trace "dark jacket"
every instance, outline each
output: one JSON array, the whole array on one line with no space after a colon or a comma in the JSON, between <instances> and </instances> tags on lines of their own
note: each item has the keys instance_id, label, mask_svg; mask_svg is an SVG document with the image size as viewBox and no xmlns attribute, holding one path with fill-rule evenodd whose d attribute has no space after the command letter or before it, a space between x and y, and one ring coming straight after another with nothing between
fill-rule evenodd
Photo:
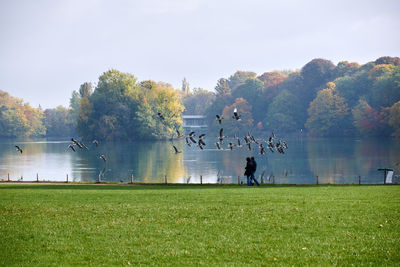
<instances>
[{"instance_id":1,"label":"dark jacket","mask_svg":"<svg viewBox=\"0 0 400 267\"><path fill-rule=\"evenodd\" d=\"M250 176L254 171L253 172L254 168L254 165L253 160L252 162L251 160L247 162L245 169L244 175L246 176Z\"/></svg>"},{"instance_id":2,"label":"dark jacket","mask_svg":"<svg viewBox=\"0 0 400 267\"><path fill-rule=\"evenodd\" d=\"M252 162L253 169L252 172L255 173L257 168L257 164L255 160L250 161Z\"/></svg>"}]
</instances>

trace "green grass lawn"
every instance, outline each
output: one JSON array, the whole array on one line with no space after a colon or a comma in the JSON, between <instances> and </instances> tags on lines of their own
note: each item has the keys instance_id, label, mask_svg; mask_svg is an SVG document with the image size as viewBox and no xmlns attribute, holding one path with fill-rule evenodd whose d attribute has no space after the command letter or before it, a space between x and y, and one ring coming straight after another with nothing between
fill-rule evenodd
<instances>
[{"instance_id":1,"label":"green grass lawn","mask_svg":"<svg viewBox=\"0 0 400 267\"><path fill-rule=\"evenodd\" d=\"M367 265L400 266L400 186L298 186L249 188L244 186L140 186L106 185L9 185L1 184L0 189L0 266L72 265L117 266L140 265L171 265L175 266L190 265L282 265L286 266Z\"/></svg>"}]
</instances>

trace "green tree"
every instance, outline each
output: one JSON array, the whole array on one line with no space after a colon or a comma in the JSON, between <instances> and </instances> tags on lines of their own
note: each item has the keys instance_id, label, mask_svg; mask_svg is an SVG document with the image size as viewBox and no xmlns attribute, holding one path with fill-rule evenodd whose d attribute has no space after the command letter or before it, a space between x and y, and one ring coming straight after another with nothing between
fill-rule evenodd
<instances>
[{"instance_id":1,"label":"green tree","mask_svg":"<svg viewBox=\"0 0 400 267\"><path fill-rule=\"evenodd\" d=\"M310 104L308 111L309 117L305 125L311 135L324 136L331 136L344 135L349 128L348 121L349 123L349 110L344 98L340 97L336 92L334 83L331 82L327 84L327 88L318 92L317 96Z\"/></svg>"},{"instance_id":2,"label":"green tree","mask_svg":"<svg viewBox=\"0 0 400 267\"><path fill-rule=\"evenodd\" d=\"M283 132L288 133L298 131L303 128L303 124L301 122L305 120L304 118L298 119L302 106L294 95L288 91L284 89L278 96L274 98L272 102L268 107L267 114L263 122L265 128L272 131L277 132ZM290 104L290 108L288 108L288 104Z\"/></svg>"},{"instance_id":3,"label":"green tree","mask_svg":"<svg viewBox=\"0 0 400 267\"><path fill-rule=\"evenodd\" d=\"M186 79L185 76L182 82L182 92L184 92L184 94L189 94L190 92L190 87L189 83Z\"/></svg>"},{"instance_id":4,"label":"green tree","mask_svg":"<svg viewBox=\"0 0 400 267\"><path fill-rule=\"evenodd\" d=\"M228 80L224 78L222 78L217 81L217 84L215 88L216 94L219 97L223 97L227 96L231 94L231 90L228 84Z\"/></svg>"},{"instance_id":5,"label":"green tree","mask_svg":"<svg viewBox=\"0 0 400 267\"><path fill-rule=\"evenodd\" d=\"M71 114L70 110L62 106L58 106L54 109L46 109L44 112L44 124L46 128L46 136L60 137L71 136L75 135L75 125L73 120Z\"/></svg>"},{"instance_id":6,"label":"green tree","mask_svg":"<svg viewBox=\"0 0 400 267\"><path fill-rule=\"evenodd\" d=\"M183 97L183 104L185 108L184 114L197 115L204 115L206 111L206 110L212 103L215 99L215 94L209 91L205 90L201 88L194 88L192 93L189 94Z\"/></svg>"},{"instance_id":7,"label":"green tree","mask_svg":"<svg viewBox=\"0 0 400 267\"><path fill-rule=\"evenodd\" d=\"M159 139L172 137L176 129L182 130L182 121L181 114L184 108L181 104L178 93L166 83L161 82L157 83L150 80L138 82L133 74L123 73L116 70L110 70L101 75L97 86L92 94L86 93L81 96L80 101L77 129L78 133L86 139L115 140ZM168 88L161 87L168 85ZM162 114L162 119L158 114Z\"/></svg>"},{"instance_id":8,"label":"green tree","mask_svg":"<svg viewBox=\"0 0 400 267\"><path fill-rule=\"evenodd\" d=\"M237 87L244 83L247 79L256 77L256 73L248 71L236 71L234 74L229 77L227 81L229 88L234 91Z\"/></svg>"},{"instance_id":9,"label":"green tree","mask_svg":"<svg viewBox=\"0 0 400 267\"><path fill-rule=\"evenodd\" d=\"M72 121L73 119L75 126L78 120L78 115L80 103L80 100L81 98L79 94L75 89L72 93L70 100L70 111L72 119Z\"/></svg>"},{"instance_id":10,"label":"green tree","mask_svg":"<svg viewBox=\"0 0 400 267\"><path fill-rule=\"evenodd\" d=\"M372 107L376 108L385 107L391 107L395 103L400 100L400 66L389 65L378 65L373 68L370 72L369 76L372 82L372 85L367 96L368 101Z\"/></svg>"},{"instance_id":11,"label":"green tree","mask_svg":"<svg viewBox=\"0 0 400 267\"><path fill-rule=\"evenodd\" d=\"M248 78L245 82L236 88L232 93L232 97L235 99L242 98L246 100L252 107L253 118L255 119L256 123L261 122L264 117L266 112L264 107L262 98L261 98L263 86L263 82L256 78Z\"/></svg>"}]
</instances>

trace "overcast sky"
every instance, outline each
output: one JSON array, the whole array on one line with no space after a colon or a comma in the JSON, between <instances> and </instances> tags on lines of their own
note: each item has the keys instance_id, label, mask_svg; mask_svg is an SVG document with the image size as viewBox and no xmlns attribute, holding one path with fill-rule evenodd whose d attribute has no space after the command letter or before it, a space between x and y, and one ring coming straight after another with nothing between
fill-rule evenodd
<instances>
[{"instance_id":1,"label":"overcast sky","mask_svg":"<svg viewBox=\"0 0 400 267\"><path fill-rule=\"evenodd\" d=\"M189 81L191 88L196 87L213 90L218 79L222 77L227 78L238 70L254 71L258 74L268 71L288 69L299 69L314 58L325 58L336 64L344 60L363 64L382 56L400 56L400 1L394 0L329 0L325 1L317 0L303 1L297 0L245 0L241 1L227 0L79 0L0 0L0 89L20 98L36 107L40 104L44 109L61 105L67 106L72 92L85 82L96 82L102 73L112 68L133 74L140 80L152 79L171 83L175 88L180 88L184 77Z\"/></svg>"}]
</instances>

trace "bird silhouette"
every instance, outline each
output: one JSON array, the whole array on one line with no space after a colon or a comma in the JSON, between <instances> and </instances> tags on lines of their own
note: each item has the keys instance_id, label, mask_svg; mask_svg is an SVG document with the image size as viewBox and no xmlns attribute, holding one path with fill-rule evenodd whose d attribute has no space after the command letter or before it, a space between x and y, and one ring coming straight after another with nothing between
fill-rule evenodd
<instances>
[{"instance_id":1,"label":"bird silhouette","mask_svg":"<svg viewBox=\"0 0 400 267\"><path fill-rule=\"evenodd\" d=\"M70 144L69 143L68 148L71 148L75 153L76 151L74 147L74 144Z\"/></svg>"},{"instance_id":2,"label":"bird silhouette","mask_svg":"<svg viewBox=\"0 0 400 267\"><path fill-rule=\"evenodd\" d=\"M205 135L206 134L201 134L198 139L198 141L199 145L204 146L206 145L203 139Z\"/></svg>"},{"instance_id":3,"label":"bird silhouette","mask_svg":"<svg viewBox=\"0 0 400 267\"><path fill-rule=\"evenodd\" d=\"M160 113L162 112L158 112L157 114L159 118L163 121L165 120L165 117Z\"/></svg>"},{"instance_id":4,"label":"bird silhouette","mask_svg":"<svg viewBox=\"0 0 400 267\"><path fill-rule=\"evenodd\" d=\"M84 147L78 142L80 141L78 141L73 138L71 138L71 141L77 146L81 149Z\"/></svg>"},{"instance_id":5,"label":"bird silhouette","mask_svg":"<svg viewBox=\"0 0 400 267\"><path fill-rule=\"evenodd\" d=\"M220 149L221 151L221 144L218 142L215 143L219 151Z\"/></svg>"},{"instance_id":6,"label":"bird silhouette","mask_svg":"<svg viewBox=\"0 0 400 267\"><path fill-rule=\"evenodd\" d=\"M237 144L238 142L237 147L241 148L239 147L242 147L241 142L240 144L240 140L241 139L237 138Z\"/></svg>"},{"instance_id":7,"label":"bird silhouette","mask_svg":"<svg viewBox=\"0 0 400 267\"><path fill-rule=\"evenodd\" d=\"M252 150L250 141L248 144L247 142L248 149L251 151Z\"/></svg>"},{"instance_id":8,"label":"bird silhouette","mask_svg":"<svg viewBox=\"0 0 400 267\"><path fill-rule=\"evenodd\" d=\"M240 116L237 111L237 108L234 108L234 110L232 118L237 119L235 120L240 121L241 120Z\"/></svg>"},{"instance_id":9,"label":"bird silhouette","mask_svg":"<svg viewBox=\"0 0 400 267\"><path fill-rule=\"evenodd\" d=\"M184 137L179 131L180 130L176 130L177 134L177 138L181 138Z\"/></svg>"},{"instance_id":10,"label":"bird silhouette","mask_svg":"<svg viewBox=\"0 0 400 267\"><path fill-rule=\"evenodd\" d=\"M191 146L191 142L189 141L189 137L186 137L185 140L186 140L186 144L190 147Z\"/></svg>"},{"instance_id":11,"label":"bird silhouette","mask_svg":"<svg viewBox=\"0 0 400 267\"><path fill-rule=\"evenodd\" d=\"M98 146L99 142L97 140L93 140L92 143L96 145L96 148Z\"/></svg>"},{"instance_id":12,"label":"bird silhouette","mask_svg":"<svg viewBox=\"0 0 400 267\"><path fill-rule=\"evenodd\" d=\"M225 119L221 116L223 115L216 115L216 119L220 125L222 123L222 119Z\"/></svg>"},{"instance_id":13,"label":"bird silhouette","mask_svg":"<svg viewBox=\"0 0 400 267\"><path fill-rule=\"evenodd\" d=\"M234 146L232 142L229 142L228 147L230 150L234 150L233 149Z\"/></svg>"},{"instance_id":14,"label":"bird silhouette","mask_svg":"<svg viewBox=\"0 0 400 267\"><path fill-rule=\"evenodd\" d=\"M15 145L17 151L19 151L22 155L23 151L18 145L17 145Z\"/></svg>"},{"instance_id":15,"label":"bird silhouette","mask_svg":"<svg viewBox=\"0 0 400 267\"><path fill-rule=\"evenodd\" d=\"M86 148L84 149L89 150L87 146L82 142L79 142L83 148Z\"/></svg>"},{"instance_id":16,"label":"bird silhouette","mask_svg":"<svg viewBox=\"0 0 400 267\"><path fill-rule=\"evenodd\" d=\"M190 132L188 136L189 138L193 143L197 143L195 139L194 140L195 134L195 133L193 130L191 133Z\"/></svg>"},{"instance_id":17,"label":"bird silhouette","mask_svg":"<svg viewBox=\"0 0 400 267\"><path fill-rule=\"evenodd\" d=\"M175 154L182 153L182 151L179 151L174 144L173 147L174 148Z\"/></svg>"},{"instance_id":18,"label":"bird silhouette","mask_svg":"<svg viewBox=\"0 0 400 267\"><path fill-rule=\"evenodd\" d=\"M105 163L107 161L106 157L103 155L102 155L98 158L101 158Z\"/></svg>"},{"instance_id":19,"label":"bird silhouette","mask_svg":"<svg viewBox=\"0 0 400 267\"><path fill-rule=\"evenodd\" d=\"M227 137L223 135L223 128L221 128L219 132L219 140L221 144L223 143L223 139Z\"/></svg>"},{"instance_id":20,"label":"bird silhouette","mask_svg":"<svg viewBox=\"0 0 400 267\"><path fill-rule=\"evenodd\" d=\"M259 146L260 150L260 154L263 155L265 154L265 149L262 143L260 143Z\"/></svg>"}]
</instances>

